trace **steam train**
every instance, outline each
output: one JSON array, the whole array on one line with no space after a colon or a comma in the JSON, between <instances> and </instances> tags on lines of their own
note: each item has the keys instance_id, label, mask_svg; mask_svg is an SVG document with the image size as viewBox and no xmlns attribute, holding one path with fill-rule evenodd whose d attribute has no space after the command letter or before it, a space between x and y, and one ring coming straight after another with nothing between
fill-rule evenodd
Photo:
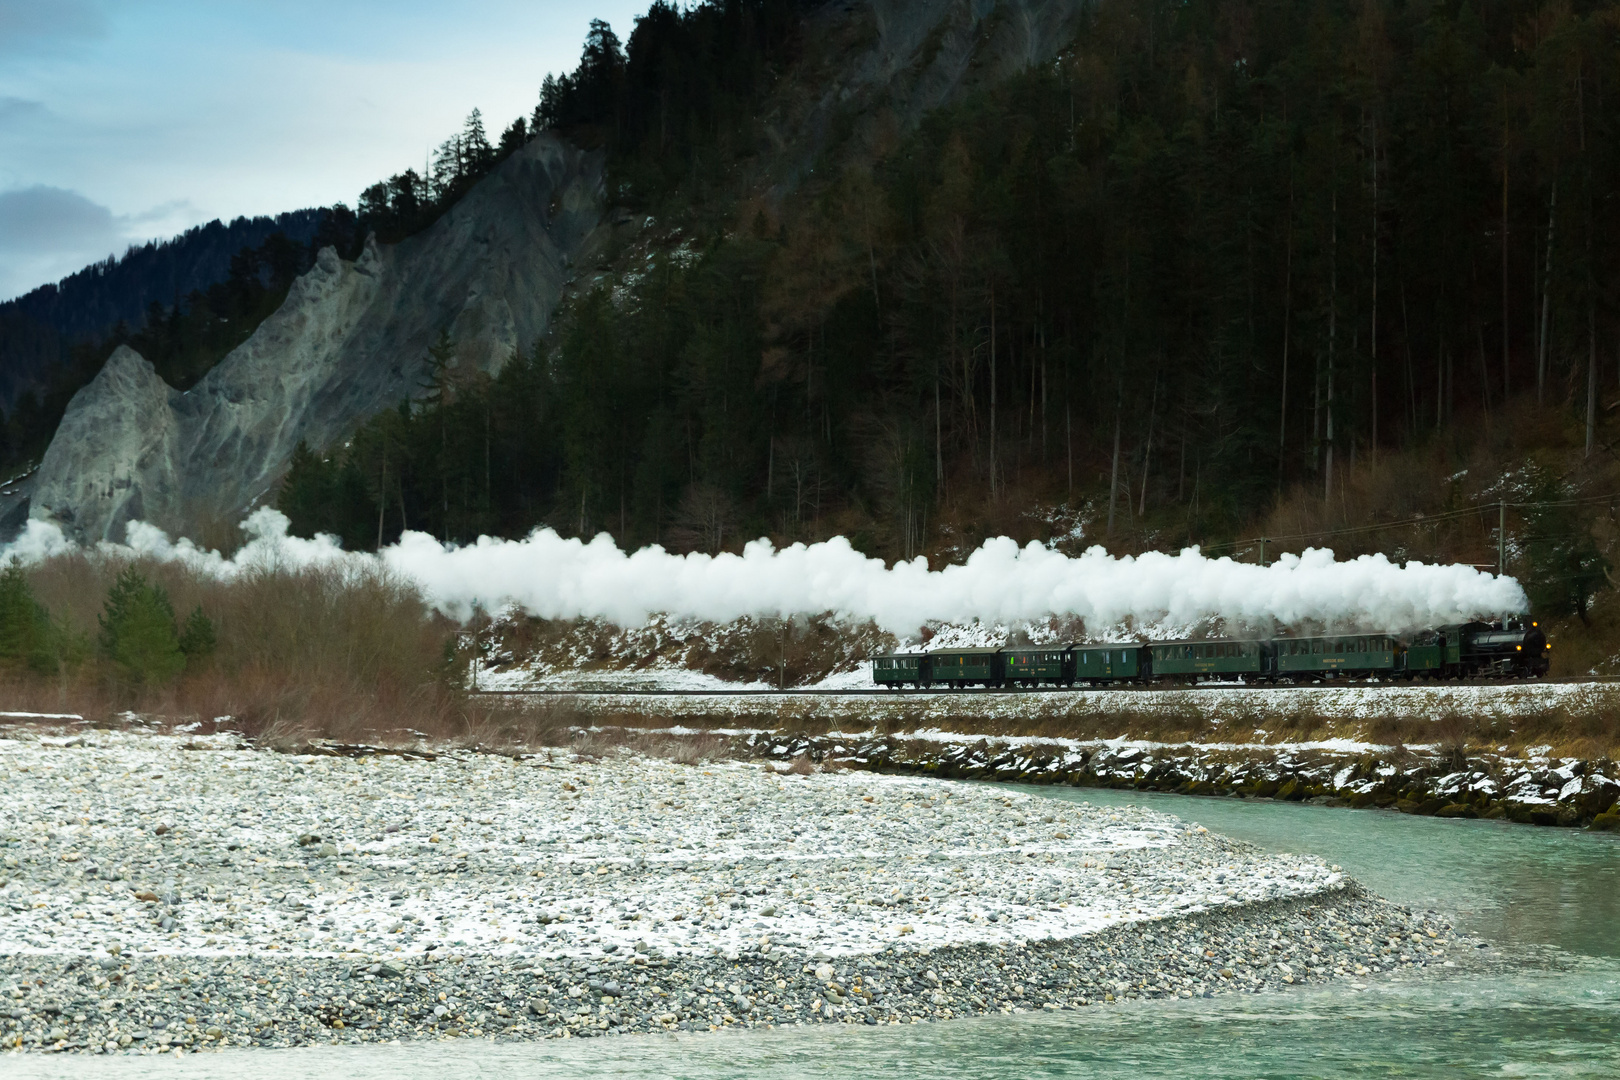
<instances>
[{"instance_id":1,"label":"steam train","mask_svg":"<svg viewBox=\"0 0 1620 1080\"><path fill-rule=\"evenodd\" d=\"M1406 638L1378 634L1264 639L1217 639L1190 641L1028 645L999 648L942 649L928 652L883 654L872 659L872 679L879 686L1029 688L1052 686L1188 683L1209 680L1257 682L1317 682L1332 679L1457 679L1487 677L1531 679L1548 672L1551 647L1536 621L1512 620L1448 625Z\"/></svg>"}]
</instances>

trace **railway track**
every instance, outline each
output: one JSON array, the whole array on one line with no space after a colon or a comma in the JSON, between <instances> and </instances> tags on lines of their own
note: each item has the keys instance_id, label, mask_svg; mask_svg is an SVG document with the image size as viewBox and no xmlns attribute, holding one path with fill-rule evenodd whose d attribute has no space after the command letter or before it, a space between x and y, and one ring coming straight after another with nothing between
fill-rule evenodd
<instances>
[{"instance_id":1,"label":"railway track","mask_svg":"<svg viewBox=\"0 0 1620 1080\"><path fill-rule=\"evenodd\" d=\"M1183 692L1190 690L1279 692L1306 689L1482 687L1526 687L1542 685L1600 685L1620 682L1620 676L1586 676L1555 679L1487 679L1401 682L1387 681L1331 680L1293 683L1236 683L1212 682L1163 686L1121 685L1090 687L989 688L985 687L912 689L861 688L855 689L716 689L710 690L639 688L551 688L504 690L471 690L472 694L484 697L566 697L595 696L670 697L799 697L954 698L976 695L1031 696L1055 693L1125 692L1151 694Z\"/></svg>"}]
</instances>

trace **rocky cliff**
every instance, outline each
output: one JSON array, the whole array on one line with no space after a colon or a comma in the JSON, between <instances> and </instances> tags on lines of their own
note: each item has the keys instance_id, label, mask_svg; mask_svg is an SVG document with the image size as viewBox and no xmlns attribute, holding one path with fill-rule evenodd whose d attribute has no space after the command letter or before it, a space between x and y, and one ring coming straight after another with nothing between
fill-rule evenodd
<instances>
[{"instance_id":1,"label":"rocky cliff","mask_svg":"<svg viewBox=\"0 0 1620 1080\"><path fill-rule=\"evenodd\" d=\"M38 471L29 516L57 523L81 541L121 539L126 522L138 518L179 533L193 533L203 524L232 519L271 491L300 440L321 448L345 439L362 419L422 391L428 374L428 349L443 328L456 341L456 363L494 373L515 350L527 349L545 331L574 265L603 233L604 202L601 157L542 136L511 156L432 227L394 246L369 243L355 263L344 262L330 249L322 250L314 268L297 281L283 306L188 393L170 389L139 354L125 346L112 356L96 379L75 395Z\"/></svg>"},{"instance_id":2,"label":"rocky cliff","mask_svg":"<svg viewBox=\"0 0 1620 1080\"><path fill-rule=\"evenodd\" d=\"M457 342L458 362L491 371L544 332L576 265L602 246L607 233L601 159L545 135L512 156L430 229L393 247L370 244L352 265L325 250L278 311L188 393L172 391L135 351L120 348L93 382L75 396L36 476L0 493L0 529L23 518L17 503L30 496L28 516L58 522L79 540L121 539L125 522L137 518L195 536L199 527L230 521L272 492L300 439L322 449L346 439L362 419L424 389L429 344L446 328ZM776 204L813 185L818 168L846 158L858 159L963 94L1049 60L1079 31L1087 0L868 0L820 6L807 17L807 51L761 114L772 147L734 180Z\"/></svg>"}]
</instances>

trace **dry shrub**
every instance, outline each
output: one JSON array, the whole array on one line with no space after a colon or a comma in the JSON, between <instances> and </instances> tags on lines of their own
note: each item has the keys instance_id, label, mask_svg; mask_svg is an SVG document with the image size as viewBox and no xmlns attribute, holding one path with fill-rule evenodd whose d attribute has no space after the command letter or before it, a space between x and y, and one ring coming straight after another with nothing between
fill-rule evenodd
<instances>
[{"instance_id":1,"label":"dry shrub","mask_svg":"<svg viewBox=\"0 0 1620 1080\"><path fill-rule=\"evenodd\" d=\"M793 775L802 776L809 775L814 772L814 763L808 755L800 754L792 760L786 771Z\"/></svg>"},{"instance_id":2,"label":"dry shrub","mask_svg":"<svg viewBox=\"0 0 1620 1080\"><path fill-rule=\"evenodd\" d=\"M229 716L250 733L284 745L319 736L344 740L465 736L478 718L470 712L455 656L456 625L431 612L414 586L383 568L279 567L251 569L226 582L178 563L137 560L137 568L168 593L179 618L199 606L216 626L217 646L211 658L170 687L119 688L101 663L93 659L76 673L16 688L9 701L50 699L52 707L95 714L123 707L175 717L211 718ZM77 553L45 561L29 572L35 595L58 621L94 642L107 589L126 562L95 554Z\"/></svg>"},{"instance_id":3,"label":"dry shrub","mask_svg":"<svg viewBox=\"0 0 1620 1080\"><path fill-rule=\"evenodd\" d=\"M456 738L465 744L498 752L515 753L531 751L543 747L555 747L592 736L601 741L601 733L583 732L582 727L585 719L571 699L553 697L474 699L464 703L465 730Z\"/></svg>"}]
</instances>

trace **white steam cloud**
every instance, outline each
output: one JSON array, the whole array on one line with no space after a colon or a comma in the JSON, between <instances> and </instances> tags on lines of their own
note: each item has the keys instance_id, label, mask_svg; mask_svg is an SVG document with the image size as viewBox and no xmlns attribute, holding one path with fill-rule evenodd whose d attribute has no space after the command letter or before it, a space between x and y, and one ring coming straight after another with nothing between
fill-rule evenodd
<instances>
[{"instance_id":1,"label":"white steam cloud","mask_svg":"<svg viewBox=\"0 0 1620 1080\"><path fill-rule=\"evenodd\" d=\"M672 554L656 546L626 553L604 534L586 543L542 529L519 541L482 538L472 546L449 546L416 531L377 554L344 552L330 536L308 540L287 536L287 517L263 507L242 523L250 541L229 559L141 522L129 525L126 545L99 544L103 553L178 561L225 580L258 567L327 565L390 569L417 583L434 606L461 620L478 608L494 611L510 605L544 618L599 617L623 626L641 625L654 613L721 623L747 616L811 615L831 611L906 635L929 623L1031 624L1053 616L1078 616L1096 630L1131 621L1138 629L1187 627L1215 617L1247 625L1315 623L1391 633L1528 610L1519 582L1460 565L1393 564L1381 554L1337 562L1329 549L1284 556L1266 567L1207 557L1197 550L1115 557L1097 546L1074 558L1032 543L1021 548L1009 538L989 539L963 563L932 572L922 558L889 566L859 553L843 538L777 550L764 539L748 544L740 555ZM32 561L74 549L56 526L31 520L22 534L1 553Z\"/></svg>"}]
</instances>

